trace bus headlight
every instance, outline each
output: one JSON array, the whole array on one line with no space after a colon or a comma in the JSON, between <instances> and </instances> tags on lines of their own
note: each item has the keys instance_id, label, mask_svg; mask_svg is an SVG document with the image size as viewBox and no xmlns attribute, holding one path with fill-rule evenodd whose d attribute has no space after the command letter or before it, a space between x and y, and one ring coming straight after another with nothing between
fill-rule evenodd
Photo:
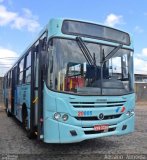
<instances>
[{"instance_id":1,"label":"bus headlight","mask_svg":"<svg viewBox=\"0 0 147 160\"><path fill-rule=\"evenodd\" d=\"M130 110L126 113L127 116L131 116L134 115L134 109Z\"/></svg>"},{"instance_id":2,"label":"bus headlight","mask_svg":"<svg viewBox=\"0 0 147 160\"><path fill-rule=\"evenodd\" d=\"M65 113L62 117L63 121L67 121L68 119L68 115L66 114Z\"/></svg>"},{"instance_id":3,"label":"bus headlight","mask_svg":"<svg viewBox=\"0 0 147 160\"><path fill-rule=\"evenodd\" d=\"M131 116L132 115L135 113L133 108L130 112L131 112Z\"/></svg>"},{"instance_id":4,"label":"bus headlight","mask_svg":"<svg viewBox=\"0 0 147 160\"><path fill-rule=\"evenodd\" d=\"M61 114L57 112L54 114L54 119L57 120L59 120L61 118Z\"/></svg>"},{"instance_id":5,"label":"bus headlight","mask_svg":"<svg viewBox=\"0 0 147 160\"><path fill-rule=\"evenodd\" d=\"M132 115L131 114L131 112L129 111L125 114L128 116Z\"/></svg>"}]
</instances>

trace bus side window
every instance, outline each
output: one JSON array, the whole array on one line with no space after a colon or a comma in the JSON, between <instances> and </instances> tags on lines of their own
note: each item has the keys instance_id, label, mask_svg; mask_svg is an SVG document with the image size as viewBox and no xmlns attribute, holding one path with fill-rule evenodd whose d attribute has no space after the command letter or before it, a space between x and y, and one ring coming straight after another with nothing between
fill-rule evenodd
<instances>
[{"instance_id":1,"label":"bus side window","mask_svg":"<svg viewBox=\"0 0 147 160\"><path fill-rule=\"evenodd\" d=\"M8 83L7 88L11 88L10 87L11 79L10 81L11 77L11 70L8 74Z\"/></svg>"},{"instance_id":2,"label":"bus side window","mask_svg":"<svg viewBox=\"0 0 147 160\"><path fill-rule=\"evenodd\" d=\"M10 71L9 76L9 88L11 88L12 80L12 71Z\"/></svg>"},{"instance_id":3,"label":"bus side window","mask_svg":"<svg viewBox=\"0 0 147 160\"><path fill-rule=\"evenodd\" d=\"M22 84L23 82L23 73L24 63L24 59L22 59L19 64L18 69L18 84Z\"/></svg>"},{"instance_id":4,"label":"bus side window","mask_svg":"<svg viewBox=\"0 0 147 160\"><path fill-rule=\"evenodd\" d=\"M26 56L26 60L25 71L25 78L24 76L25 83L30 83L31 81L31 52L28 52L30 53Z\"/></svg>"},{"instance_id":5,"label":"bus side window","mask_svg":"<svg viewBox=\"0 0 147 160\"><path fill-rule=\"evenodd\" d=\"M34 76L35 79L35 87L38 87L38 52L35 52L35 56L34 69L35 73L34 71L35 77Z\"/></svg>"},{"instance_id":6,"label":"bus side window","mask_svg":"<svg viewBox=\"0 0 147 160\"><path fill-rule=\"evenodd\" d=\"M6 79L6 88L8 88L8 74L7 72Z\"/></svg>"},{"instance_id":7,"label":"bus side window","mask_svg":"<svg viewBox=\"0 0 147 160\"><path fill-rule=\"evenodd\" d=\"M6 79L6 88L8 88L8 74L7 72Z\"/></svg>"}]
</instances>

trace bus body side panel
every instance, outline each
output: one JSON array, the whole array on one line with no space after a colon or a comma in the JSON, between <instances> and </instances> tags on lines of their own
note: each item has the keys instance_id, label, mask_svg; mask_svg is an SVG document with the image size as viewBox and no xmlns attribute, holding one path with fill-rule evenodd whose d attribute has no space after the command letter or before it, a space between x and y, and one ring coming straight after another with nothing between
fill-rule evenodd
<instances>
[{"instance_id":1,"label":"bus body side panel","mask_svg":"<svg viewBox=\"0 0 147 160\"><path fill-rule=\"evenodd\" d=\"M6 107L6 81L7 83L6 77L4 77L3 84L3 96L4 104Z\"/></svg>"},{"instance_id":2,"label":"bus body side panel","mask_svg":"<svg viewBox=\"0 0 147 160\"><path fill-rule=\"evenodd\" d=\"M4 98L4 102L6 108L7 103L6 105L8 98L8 91L7 87L5 87L4 92L5 97Z\"/></svg>"},{"instance_id":3,"label":"bus body side panel","mask_svg":"<svg viewBox=\"0 0 147 160\"><path fill-rule=\"evenodd\" d=\"M30 117L30 84L25 84L17 86L15 97L16 97L15 111L16 117L18 120L22 122L22 107L24 104L27 108L28 116ZM28 120L28 127L30 127L30 119L29 117Z\"/></svg>"},{"instance_id":4,"label":"bus body side panel","mask_svg":"<svg viewBox=\"0 0 147 160\"><path fill-rule=\"evenodd\" d=\"M15 66L12 71L12 103L11 101L12 109L12 114L15 116L16 115L15 112L16 114L15 109L16 111L15 106L16 96L15 95L16 91L17 77L17 66Z\"/></svg>"},{"instance_id":5,"label":"bus body side panel","mask_svg":"<svg viewBox=\"0 0 147 160\"><path fill-rule=\"evenodd\" d=\"M5 103L7 106L8 100L8 88L6 86L5 91Z\"/></svg>"},{"instance_id":6,"label":"bus body side panel","mask_svg":"<svg viewBox=\"0 0 147 160\"><path fill-rule=\"evenodd\" d=\"M11 111L12 108L11 107L11 100L12 96L11 98L12 94L11 96L12 89L10 88L7 89L8 96L7 94L8 98L7 96L8 100L8 109L11 114L12 109Z\"/></svg>"},{"instance_id":7,"label":"bus body side panel","mask_svg":"<svg viewBox=\"0 0 147 160\"><path fill-rule=\"evenodd\" d=\"M15 118L17 114L17 98L18 100L17 93L17 87L16 85L14 92L14 114Z\"/></svg>"},{"instance_id":8,"label":"bus body side panel","mask_svg":"<svg viewBox=\"0 0 147 160\"><path fill-rule=\"evenodd\" d=\"M44 100L43 113L43 117L44 125L43 129L44 135L44 142L49 143L60 143L59 130L59 124L58 122L54 120L53 115L57 110L56 107L56 97L52 96L54 95L49 94L48 95L46 91L44 91L43 102Z\"/></svg>"},{"instance_id":9,"label":"bus body side panel","mask_svg":"<svg viewBox=\"0 0 147 160\"><path fill-rule=\"evenodd\" d=\"M6 85L5 83L4 90L4 103L6 107L9 107L7 108L10 113L12 112L12 105L11 107L12 103L12 90L11 86L8 86L8 82L7 83ZM8 81L8 79L6 80ZM6 79L6 78L5 77L5 79ZM12 80L11 79L11 81L12 81Z\"/></svg>"}]
</instances>

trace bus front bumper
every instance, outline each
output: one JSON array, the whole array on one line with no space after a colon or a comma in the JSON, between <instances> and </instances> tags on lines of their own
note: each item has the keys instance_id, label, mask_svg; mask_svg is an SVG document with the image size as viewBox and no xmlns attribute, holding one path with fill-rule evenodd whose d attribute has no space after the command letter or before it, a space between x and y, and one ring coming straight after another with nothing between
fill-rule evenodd
<instances>
[{"instance_id":1,"label":"bus front bumper","mask_svg":"<svg viewBox=\"0 0 147 160\"><path fill-rule=\"evenodd\" d=\"M92 127L90 128L89 126L88 128L84 127L84 128L77 126L72 125L60 122L58 122L52 119L48 119L46 123L49 127L50 126L52 127L48 130L45 130L44 137L44 142L49 143L71 143L80 142L84 140L97 138L102 137L117 135L122 135L130 133L134 131L134 123L135 117L133 114L132 116L119 123L118 123L115 125L111 125L107 131L99 132L94 131L94 128Z\"/></svg>"}]
</instances>

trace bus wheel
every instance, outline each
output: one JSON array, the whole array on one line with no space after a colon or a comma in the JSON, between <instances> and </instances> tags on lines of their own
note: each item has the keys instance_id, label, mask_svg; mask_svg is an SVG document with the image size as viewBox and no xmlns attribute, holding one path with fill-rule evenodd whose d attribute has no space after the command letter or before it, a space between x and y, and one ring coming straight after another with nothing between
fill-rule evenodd
<instances>
[{"instance_id":1,"label":"bus wheel","mask_svg":"<svg viewBox=\"0 0 147 160\"><path fill-rule=\"evenodd\" d=\"M32 133L29 129L29 131L27 131L27 137L30 139L35 139L37 137L33 131Z\"/></svg>"},{"instance_id":2,"label":"bus wheel","mask_svg":"<svg viewBox=\"0 0 147 160\"><path fill-rule=\"evenodd\" d=\"M7 107L6 109L6 113L8 117L11 117L11 113L9 111Z\"/></svg>"},{"instance_id":3,"label":"bus wheel","mask_svg":"<svg viewBox=\"0 0 147 160\"><path fill-rule=\"evenodd\" d=\"M10 111L9 113L8 104L8 100L6 100L6 113L9 118L11 115Z\"/></svg>"},{"instance_id":4,"label":"bus wheel","mask_svg":"<svg viewBox=\"0 0 147 160\"><path fill-rule=\"evenodd\" d=\"M28 130L28 115L26 107L22 107L22 125L25 130Z\"/></svg>"},{"instance_id":5,"label":"bus wheel","mask_svg":"<svg viewBox=\"0 0 147 160\"><path fill-rule=\"evenodd\" d=\"M22 112L22 125L24 129L25 129L27 133L27 137L30 139L32 139L36 137L36 135L35 135L33 131L32 133L28 127L28 117L29 119L26 107L23 107Z\"/></svg>"}]
</instances>

